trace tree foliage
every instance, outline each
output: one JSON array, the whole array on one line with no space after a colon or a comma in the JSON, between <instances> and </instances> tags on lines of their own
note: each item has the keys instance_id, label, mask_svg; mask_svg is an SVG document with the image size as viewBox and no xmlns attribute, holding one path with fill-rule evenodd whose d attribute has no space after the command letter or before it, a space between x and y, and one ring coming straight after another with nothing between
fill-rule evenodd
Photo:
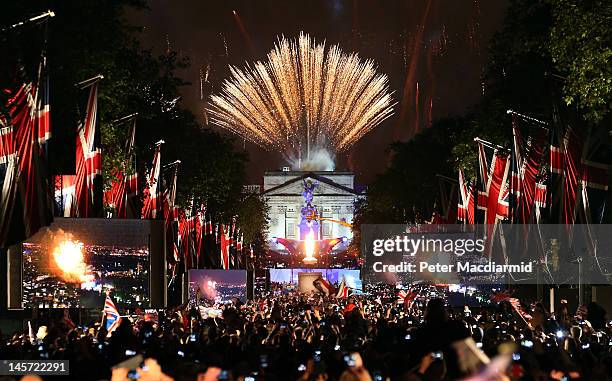
<instances>
[{"instance_id":1,"label":"tree foliage","mask_svg":"<svg viewBox=\"0 0 612 381\"><path fill-rule=\"evenodd\" d=\"M610 62L612 55L612 31L610 26L612 22L612 5L609 1L601 0L550 0L553 19L550 36L550 52L556 68L565 79L564 90L564 99L567 104L577 104L583 111L588 119L594 122L600 122L610 110L610 105L612 94L612 66Z\"/></svg>"}]
</instances>

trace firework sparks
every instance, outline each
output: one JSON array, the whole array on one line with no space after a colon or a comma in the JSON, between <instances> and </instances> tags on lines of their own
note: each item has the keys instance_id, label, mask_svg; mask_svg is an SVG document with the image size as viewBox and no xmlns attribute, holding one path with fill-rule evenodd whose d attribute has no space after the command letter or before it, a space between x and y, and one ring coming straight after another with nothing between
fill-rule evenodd
<instances>
[{"instance_id":1,"label":"firework sparks","mask_svg":"<svg viewBox=\"0 0 612 381\"><path fill-rule=\"evenodd\" d=\"M243 69L231 67L231 79L225 81L221 93L212 96L209 111L211 118L215 123L268 150L278 150L292 156L304 152L308 156L315 147L331 148L338 152L346 149L392 114L394 105L388 89L388 78L378 72L373 60L361 60L356 53L346 55L336 44L327 50L324 43L318 44L307 35L301 33L297 40L290 40L283 37L277 43L265 62L258 62Z\"/></svg>"},{"instance_id":2,"label":"firework sparks","mask_svg":"<svg viewBox=\"0 0 612 381\"><path fill-rule=\"evenodd\" d=\"M61 276L65 281L75 283L84 283L92 281L94 277L89 272L87 265L84 261L83 244L77 241L73 241L68 239L58 243L60 244L54 248L52 255L55 263L61 272Z\"/></svg>"}]
</instances>

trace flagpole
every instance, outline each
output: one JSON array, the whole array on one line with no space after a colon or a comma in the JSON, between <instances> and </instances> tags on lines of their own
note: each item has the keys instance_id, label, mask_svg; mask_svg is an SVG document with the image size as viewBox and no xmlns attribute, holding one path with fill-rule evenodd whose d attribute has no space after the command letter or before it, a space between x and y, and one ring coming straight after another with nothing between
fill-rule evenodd
<instances>
[{"instance_id":1,"label":"flagpole","mask_svg":"<svg viewBox=\"0 0 612 381\"><path fill-rule=\"evenodd\" d=\"M548 125L548 123L532 117L524 114L519 113L511 109L507 109L507 114L509 114L514 115L529 121L534 122L539 125L538 127L548 130L549 123Z\"/></svg>"},{"instance_id":2,"label":"flagpole","mask_svg":"<svg viewBox=\"0 0 612 381\"><path fill-rule=\"evenodd\" d=\"M0 31L5 32L14 29L39 20L43 20L43 19L55 17L55 13L51 10L47 10L47 11L39 15L35 16L31 18L17 23L4 28Z\"/></svg>"},{"instance_id":3,"label":"flagpole","mask_svg":"<svg viewBox=\"0 0 612 381\"><path fill-rule=\"evenodd\" d=\"M122 117L115 120L111 122L114 125L118 125L129 121L133 119L139 115L139 113L137 112Z\"/></svg>"},{"instance_id":4,"label":"flagpole","mask_svg":"<svg viewBox=\"0 0 612 381\"><path fill-rule=\"evenodd\" d=\"M105 77L101 74L98 74L98 75L80 82L76 83L75 84L74 86L80 89L83 89L96 83Z\"/></svg>"},{"instance_id":5,"label":"flagpole","mask_svg":"<svg viewBox=\"0 0 612 381\"><path fill-rule=\"evenodd\" d=\"M488 147L489 148L496 149L502 151L506 153L509 153L510 151L508 148L492 143L478 137L476 137L475 136L474 141Z\"/></svg>"},{"instance_id":6,"label":"flagpole","mask_svg":"<svg viewBox=\"0 0 612 381\"><path fill-rule=\"evenodd\" d=\"M436 174L436 177L446 180L453 183L458 183L457 179L454 179L444 175L440 174Z\"/></svg>"}]
</instances>

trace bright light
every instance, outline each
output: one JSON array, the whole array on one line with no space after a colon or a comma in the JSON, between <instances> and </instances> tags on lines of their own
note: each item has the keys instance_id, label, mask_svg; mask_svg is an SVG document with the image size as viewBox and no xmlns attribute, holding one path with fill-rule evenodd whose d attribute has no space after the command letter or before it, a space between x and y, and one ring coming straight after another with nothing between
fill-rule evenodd
<instances>
[{"instance_id":1,"label":"bright light","mask_svg":"<svg viewBox=\"0 0 612 381\"><path fill-rule=\"evenodd\" d=\"M561 339L562 338L564 337L564 332L562 330L558 330L556 333L557 338Z\"/></svg>"},{"instance_id":2,"label":"bright light","mask_svg":"<svg viewBox=\"0 0 612 381\"><path fill-rule=\"evenodd\" d=\"M57 266L62 272L61 276L65 281L75 283L82 283L80 284L91 282L94 280L94 276L90 274L87 268L87 264L84 262L83 245L81 242L69 240L64 240L55 248L52 254L55 262Z\"/></svg>"},{"instance_id":3,"label":"bright light","mask_svg":"<svg viewBox=\"0 0 612 381\"><path fill-rule=\"evenodd\" d=\"M312 229L311 228L307 234L306 234L304 242L305 257L303 261L307 263L313 263L317 261L318 260L314 257L315 247L314 233Z\"/></svg>"}]
</instances>

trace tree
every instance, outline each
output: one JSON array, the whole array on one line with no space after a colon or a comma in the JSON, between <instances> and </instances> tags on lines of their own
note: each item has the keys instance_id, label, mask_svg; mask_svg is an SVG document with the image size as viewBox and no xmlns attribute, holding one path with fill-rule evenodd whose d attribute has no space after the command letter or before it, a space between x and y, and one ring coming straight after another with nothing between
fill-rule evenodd
<instances>
[{"instance_id":1,"label":"tree","mask_svg":"<svg viewBox=\"0 0 612 381\"><path fill-rule=\"evenodd\" d=\"M610 110L612 91L612 67L610 63L612 55L610 22L612 18L612 6L609 1L597 0L549 0L552 10L553 23L550 32L550 51L555 67L561 76L565 77L563 90L565 102L569 105L575 104L584 111L586 118L593 122L601 122Z\"/></svg>"}]
</instances>

